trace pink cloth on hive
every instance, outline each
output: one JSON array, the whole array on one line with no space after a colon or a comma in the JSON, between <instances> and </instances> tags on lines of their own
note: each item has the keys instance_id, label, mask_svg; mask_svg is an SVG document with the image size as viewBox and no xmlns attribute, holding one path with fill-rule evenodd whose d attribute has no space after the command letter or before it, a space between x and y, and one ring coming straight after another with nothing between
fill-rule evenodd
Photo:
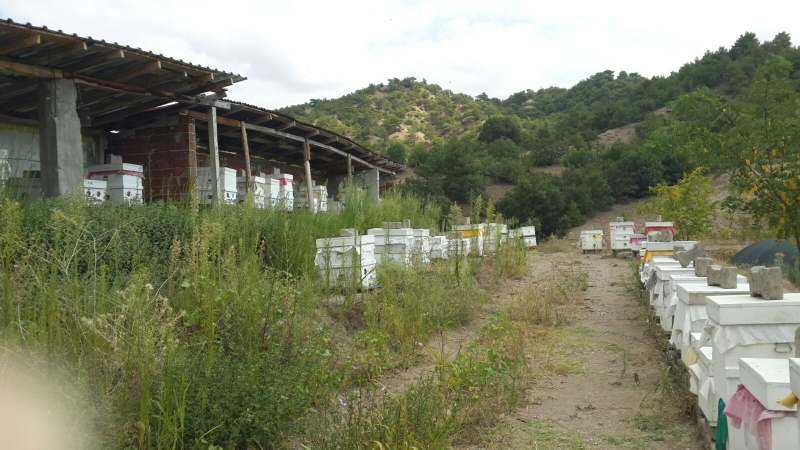
<instances>
[{"instance_id":1,"label":"pink cloth on hive","mask_svg":"<svg viewBox=\"0 0 800 450\"><path fill-rule=\"evenodd\" d=\"M746 432L756 436L759 450L772 450L771 427L773 417L774 418L786 417L786 413L767 410L746 388L745 386L740 384L737 388L737 391L726 405L725 410L725 414L729 419L729 423L738 430L744 422Z\"/></svg>"}]
</instances>

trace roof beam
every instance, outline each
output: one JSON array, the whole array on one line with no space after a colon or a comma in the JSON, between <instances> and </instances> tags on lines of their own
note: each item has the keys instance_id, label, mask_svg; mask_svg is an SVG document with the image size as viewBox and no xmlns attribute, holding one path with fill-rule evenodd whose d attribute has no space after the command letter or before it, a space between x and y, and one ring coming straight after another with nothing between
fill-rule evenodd
<instances>
[{"instance_id":1,"label":"roof beam","mask_svg":"<svg viewBox=\"0 0 800 450\"><path fill-rule=\"evenodd\" d=\"M11 53L28 48L40 45L42 44L42 34L34 33L0 44L0 54L6 54Z\"/></svg>"},{"instance_id":2,"label":"roof beam","mask_svg":"<svg viewBox=\"0 0 800 450\"><path fill-rule=\"evenodd\" d=\"M115 82L125 82L143 75L156 73L162 70L162 65L160 60L154 60L145 63L141 66L135 67L123 73L113 76Z\"/></svg>"},{"instance_id":3,"label":"roof beam","mask_svg":"<svg viewBox=\"0 0 800 450\"><path fill-rule=\"evenodd\" d=\"M51 66L56 65L61 61L65 59L75 57L75 56L88 51L88 44L84 41L77 41L45 50L42 52L38 52L36 56L31 58L26 58L26 62L29 64Z\"/></svg>"},{"instance_id":4,"label":"roof beam","mask_svg":"<svg viewBox=\"0 0 800 450\"><path fill-rule=\"evenodd\" d=\"M307 141L309 145L326 150L344 157L350 156L353 161L373 169L377 169L388 174L394 175L395 172L373 165L373 164L344 151L314 140L308 140L304 137L285 132L279 129L272 128L256 125L249 123L243 123L246 129L300 143ZM242 122L237 120L221 117L217 117L217 124L235 127L242 127ZM194 111L188 111L189 116L201 121L207 119L207 114Z\"/></svg>"},{"instance_id":5,"label":"roof beam","mask_svg":"<svg viewBox=\"0 0 800 450\"><path fill-rule=\"evenodd\" d=\"M109 64L126 58L126 52L120 49L105 50L105 49L91 55L81 59L81 60L69 65L66 70L73 70L74 66L76 73L83 73L95 70Z\"/></svg>"}]
</instances>

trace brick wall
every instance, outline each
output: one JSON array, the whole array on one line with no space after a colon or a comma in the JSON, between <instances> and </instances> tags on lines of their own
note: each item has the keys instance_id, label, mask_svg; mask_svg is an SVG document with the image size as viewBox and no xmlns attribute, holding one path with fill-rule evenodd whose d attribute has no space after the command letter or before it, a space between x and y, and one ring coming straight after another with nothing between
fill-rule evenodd
<instances>
[{"instance_id":1,"label":"brick wall","mask_svg":"<svg viewBox=\"0 0 800 450\"><path fill-rule=\"evenodd\" d=\"M177 124L138 129L110 139L107 152L121 156L124 162L138 164L144 166L144 194L146 200L151 201L171 199L176 200L184 199L196 175L197 157L195 124L192 118L179 114Z\"/></svg>"}]
</instances>

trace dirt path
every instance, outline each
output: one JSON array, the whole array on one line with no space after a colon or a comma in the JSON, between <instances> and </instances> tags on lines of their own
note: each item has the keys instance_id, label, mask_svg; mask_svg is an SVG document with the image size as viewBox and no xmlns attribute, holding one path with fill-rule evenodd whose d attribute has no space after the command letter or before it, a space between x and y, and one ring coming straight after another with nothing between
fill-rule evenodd
<instances>
[{"instance_id":1,"label":"dirt path","mask_svg":"<svg viewBox=\"0 0 800 450\"><path fill-rule=\"evenodd\" d=\"M686 399L683 392L671 383L658 344L647 329L646 308L640 304L632 287L633 274L630 259L580 254L575 246L562 243L554 253L538 253L534 255L534 267L579 270L588 274L588 287L582 304L576 307L571 322L559 331L558 355L562 373L542 372L528 392L526 405L508 417L492 439L492 448L574 449L591 448L702 449L696 429L684 413ZM533 370L542 365L541 355L531 355Z\"/></svg>"}]
</instances>

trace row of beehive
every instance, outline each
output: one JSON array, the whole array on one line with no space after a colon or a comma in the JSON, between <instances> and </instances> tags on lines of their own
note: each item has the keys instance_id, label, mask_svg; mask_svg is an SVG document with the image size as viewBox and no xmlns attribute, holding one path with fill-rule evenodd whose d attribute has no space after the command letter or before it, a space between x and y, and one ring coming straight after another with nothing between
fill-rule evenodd
<instances>
[{"instance_id":1,"label":"row of beehive","mask_svg":"<svg viewBox=\"0 0 800 450\"><path fill-rule=\"evenodd\" d=\"M508 237L507 225L501 224L484 224L456 226L454 231L449 237L444 235L432 236L430 229L412 229L408 223L389 223L380 228L369 228L366 235L359 235L352 229L342 230L342 236L317 239L315 264L329 287L352 286L362 288L372 288L375 283L375 266L382 263L393 263L405 268L427 266L432 260L465 257L471 254L482 256L486 253L493 254ZM535 246L535 227L524 227L513 234L528 247Z\"/></svg>"},{"instance_id":2,"label":"row of beehive","mask_svg":"<svg viewBox=\"0 0 800 450\"><path fill-rule=\"evenodd\" d=\"M703 256L702 247L691 242L651 244L642 259L640 275L648 301L662 328L688 371L690 391L696 395L698 408L710 427L728 430L727 440L722 432L715 435L718 440L726 439L725 448L735 450L771 448L776 449L800 449L800 420L792 393L800 397L800 359L796 359L795 333L800 325L800 293L783 293L780 268L753 267L747 277L738 274L736 268L713 265L711 259ZM719 420L725 420L727 427L720 427ZM772 443L769 447L758 446L767 442ZM685 250L675 251L676 246L682 246ZM674 251L674 256L663 255Z\"/></svg>"},{"instance_id":3,"label":"row of beehive","mask_svg":"<svg viewBox=\"0 0 800 450\"><path fill-rule=\"evenodd\" d=\"M636 233L636 224L631 221L624 221L622 217L608 223L609 236L608 243L608 249L615 253L629 251L635 253L641 250L643 242L672 242L676 234L676 231L672 222L657 221L653 222L645 222L643 233ZM582 251L587 252L603 250L605 233L603 229L581 230L579 243Z\"/></svg>"}]
</instances>

